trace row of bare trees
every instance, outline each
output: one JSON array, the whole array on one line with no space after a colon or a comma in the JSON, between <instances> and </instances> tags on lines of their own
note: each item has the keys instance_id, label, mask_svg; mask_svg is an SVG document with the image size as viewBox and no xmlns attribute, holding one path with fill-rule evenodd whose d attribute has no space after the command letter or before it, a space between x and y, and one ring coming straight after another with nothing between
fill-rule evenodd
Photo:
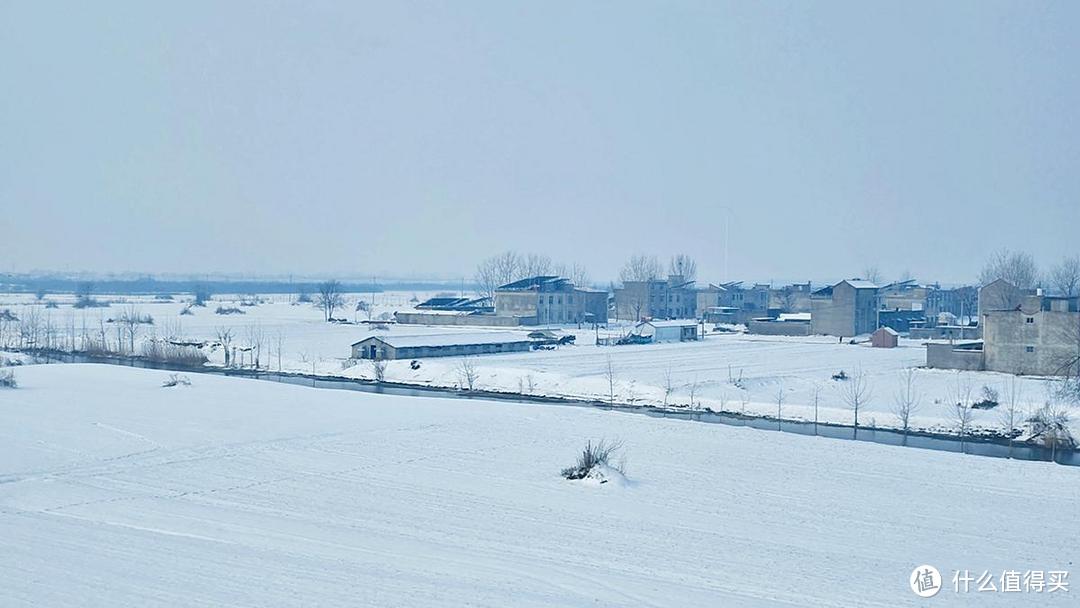
<instances>
[{"instance_id":1,"label":"row of bare trees","mask_svg":"<svg viewBox=\"0 0 1080 608\"><path fill-rule=\"evenodd\" d=\"M1080 295L1080 256L1074 255L1064 257L1044 273L1040 272L1033 256L1026 252L1003 249L993 253L987 261L979 274L978 279L980 285L985 285L998 279L1003 279L1021 289L1032 289L1041 285L1060 295L1075 297Z\"/></svg>"},{"instance_id":2,"label":"row of bare trees","mask_svg":"<svg viewBox=\"0 0 1080 608\"><path fill-rule=\"evenodd\" d=\"M533 276L557 275L567 278L576 286L589 286L590 278L584 266L578 263L566 264L554 263L549 256L533 253L524 254L513 251L506 251L481 261L477 266L474 278L478 294L482 297L493 297L496 289L500 286Z\"/></svg>"}]
</instances>

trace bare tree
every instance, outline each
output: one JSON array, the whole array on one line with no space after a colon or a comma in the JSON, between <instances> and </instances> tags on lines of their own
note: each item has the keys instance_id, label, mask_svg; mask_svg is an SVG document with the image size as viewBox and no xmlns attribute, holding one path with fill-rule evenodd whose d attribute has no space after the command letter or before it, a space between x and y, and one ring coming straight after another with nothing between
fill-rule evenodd
<instances>
[{"instance_id":1,"label":"bare tree","mask_svg":"<svg viewBox=\"0 0 1080 608\"><path fill-rule=\"evenodd\" d=\"M129 345L129 354L135 355L135 340L144 319L134 305L131 305L117 317L117 321L127 337Z\"/></svg>"},{"instance_id":2,"label":"bare tree","mask_svg":"<svg viewBox=\"0 0 1080 608\"><path fill-rule=\"evenodd\" d=\"M811 390L811 398L814 411L814 426L815 436L817 435L818 429L818 416L820 397L822 387L819 382L815 382Z\"/></svg>"},{"instance_id":3,"label":"bare tree","mask_svg":"<svg viewBox=\"0 0 1080 608\"><path fill-rule=\"evenodd\" d=\"M550 257L542 254L531 253L526 255L522 261L521 276L511 280L516 280L522 278L550 275L553 267Z\"/></svg>"},{"instance_id":4,"label":"bare tree","mask_svg":"<svg viewBox=\"0 0 1080 608\"><path fill-rule=\"evenodd\" d=\"M686 387L690 402L690 409L696 409L698 405L697 395L701 387L701 384L696 375L695 375L692 381L686 384Z\"/></svg>"},{"instance_id":5,"label":"bare tree","mask_svg":"<svg viewBox=\"0 0 1080 608\"><path fill-rule=\"evenodd\" d=\"M328 323L333 317L334 310L345 305L344 297L341 291L341 285L339 281L335 280L328 280L318 284L318 293L315 299L315 304L324 312L324 318Z\"/></svg>"},{"instance_id":6,"label":"bare tree","mask_svg":"<svg viewBox=\"0 0 1080 608\"><path fill-rule=\"evenodd\" d=\"M664 393L664 398L663 405L667 406L670 398L676 389L671 367L668 366L664 375L664 383L663 387Z\"/></svg>"},{"instance_id":7,"label":"bare tree","mask_svg":"<svg viewBox=\"0 0 1080 608\"><path fill-rule=\"evenodd\" d=\"M655 256L650 256L642 254L638 254L631 257L626 263L620 272L620 280L624 283L628 282L647 281L659 278L662 272L661 265Z\"/></svg>"},{"instance_id":8,"label":"bare tree","mask_svg":"<svg viewBox=\"0 0 1080 608\"><path fill-rule=\"evenodd\" d=\"M629 310L635 322L641 320L649 307L650 291L647 285L641 283L659 278L662 269L656 257L638 254L628 260L620 272L620 277L623 287L619 300L619 308Z\"/></svg>"},{"instance_id":9,"label":"bare tree","mask_svg":"<svg viewBox=\"0 0 1080 608\"><path fill-rule=\"evenodd\" d=\"M373 379L377 382L383 382L385 378L385 372L387 365L387 361L384 359L371 359L370 363L373 375Z\"/></svg>"},{"instance_id":10,"label":"bare tree","mask_svg":"<svg viewBox=\"0 0 1080 608\"><path fill-rule=\"evenodd\" d=\"M275 353L277 361L277 368L278 372L282 372L282 357L286 335L282 329L278 329L274 336Z\"/></svg>"},{"instance_id":11,"label":"bare tree","mask_svg":"<svg viewBox=\"0 0 1080 608\"><path fill-rule=\"evenodd\" d=\"M255 370L260 369L262 350L266 340L266 335L261 325L254 324L247 327L247 334L248 344L251 349L252 357L251 364Z\"/></svg>"},{"instance_id":12,"label":"bare tree","mask_svg":"<svg viewBox=\"0 0 1080 608\"><path fill-rule=\"evenodd\" d=\"M1021 407L1022 389L1015 376L1009 378L1004 390L1004 401L1000 416L1000 420L1008 439L1008 456L1012 458L1014 438L1017 434L1018 428L1024 417Z\"/></svg>"},{"instance_id":13,"label":"bare tree","mask_svg":"<svg viewBox=\"0 0 1080 608\"><path fill-rule=\"evenodd\" d=\"M459 386L464 390L473 391L476 387L477 381L479 377L479 373L470 357L462 357L457 368L457 372L459 381Z\"/></svg>"},{"instance_id":14,"label":"bare tree","mask_svg":"<svg viewBox=\"0 0 1080 608\"><path fill-rule=\"evenodd\" d=\"M973 388L970 381L957 372L952 389L952 399L953 419L956 425L961 445L961 451L965 452L965 439L969 431L972 419L972 394Z\"/></svg>"},{"instance_id":15,"label":"bare tree","mask_svg":"<svg viewBox=\"0 0 1080 608\"><path fill-rule=\"evenodd\" d=\"M521 256L514 251L507 251L484 260L477 266L475 277L478 294L482 297L493 298L495 290L499 287L519 279L523 271L524 262Z\"/></svg>"},{"instance_id":16,"label":"bare tree","mask_svg":"<svg viewBox=\"0 0 1080 608\"><path fill-rule=\"evenodd\" d=\"M572 282L575 286L582 287L587 287L591 283L589 273L585 266L575 262L567 269L562 274Z\"/></svg>"},{"instance_id":17,"label":"bare tree","mask_svg":"<svg viewBox=\"0 0 1080 608\"><path fill-rule=\"evenodd\" d=\"M782 430L781 424L782 416L782 407L785 396L783 383L781 382L778 386L774 398L774 400L777 406L777 429Z\"/></svg>"},{"instance_id":18,"label":"bare tree","mask_svg":"<svg viewBox=\"0 0 1080 608\"><path fill-rule=\"evenodd\" d=\"M603 375L608 385L608 398L609 404L613 405L615 400L615 388L617 379L616 372L611 356L607 354L605 362L605 365L603 369Z\"/></svg>"},{"instance_id":19,"label":"bare tree","mask_svg":"<svg viewBox=\"0 0 1080 608\"><path fill-rule=\"evenodd\" d=\"M1050 270L1047 279L1049 286L1062 295L1069 297L1076 297L1080 292L1080 256L1072 256L1065 258Z\"/></svg>"},{"instance_id":20,"label":"bare tree","mask_svg":"<svg viewBox=\"0 0 1080 608\"><path fill-rule=\"evenodd\" d=\"M914 367L908 367L900 373L901 385L894 398L893 412L900 423L904 436L904 444L906 445L912 415L919 409L922 396L916 386L916 371Z\"/></svg>"},{"instance_id":21,"label":"bare tree","mask_svg":"<svg viewBox=\"0 0 1080 608\"><path fill-rule=\"evenodd\" d=\"M220 343L224 351L224 366L229 367L232 362L231 353L232 344L234 339L234 334L232 329L227 327L219 327L216 332L217 341Z\"/></svg>"},{"instance_id":22,"label":"bare tree","mask_svg":"<svg viewBox=\"0 0 1080 608\"><path fill-rule=\"evenodd\" d=\"M869 265L864 268L862 278L867 281L877 284L880 284L882 280L882 274L877 265Z\"/></svg>"},{"instance_id":23,"label":"bare tree","mask_svg":"<svg viewBox=\"0 0 1080 608\"><path fill-rule=\"evenodd\" d=\"M1038 270L1033 258L1030 254L1023 252L1013 252L1006 249L1001 249L990 256L979 275L979 285L986 285L998 279L1003 279L1020 289L1025 290L1034 288L1038 280Z\"/></svg>"},{"instance_id":24,"label":"bare tree","mask_svg":"<svg viewBox=\"0 0 1080 608\"><path fill-rule=\"evenodd\" d=\"M838 388L841 398L854 413L854 436L857 437L857 433L859 420L859 410L867 404L872 397L872 392L870 388L865 373L860 366L849 377L847 380L841 382Z\"/></svg>"},{"instance_id":25,"label":"bare tree","mask_svg":"<svg viewBox=\"0 0 1080 608\"><path fill-rule=\"evenodd\" d=\"M696 276L697 268L695 260L686 254L680 253L672 257L669 264L669 274L682 277L686 281L692 281L696 280Z\"/></svg>"}]
</instances>

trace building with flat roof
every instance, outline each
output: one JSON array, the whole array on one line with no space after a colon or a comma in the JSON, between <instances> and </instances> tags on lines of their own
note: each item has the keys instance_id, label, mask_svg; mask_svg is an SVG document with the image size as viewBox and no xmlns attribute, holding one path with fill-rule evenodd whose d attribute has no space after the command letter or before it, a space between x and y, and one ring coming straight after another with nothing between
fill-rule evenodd
<instances>
[{"instance_id":1,"label":"building with flat roof","mask_svg":"<svg viewBox=\"0 0 1080 608\"><path fill-rule=\"evenodd\" d=\"M457 356L466 356L529 351L532 342L525 334L507 332L455 333L420 335L373 335L352 344L352 358L386 360Z\"/></svg>"}]
</instances>

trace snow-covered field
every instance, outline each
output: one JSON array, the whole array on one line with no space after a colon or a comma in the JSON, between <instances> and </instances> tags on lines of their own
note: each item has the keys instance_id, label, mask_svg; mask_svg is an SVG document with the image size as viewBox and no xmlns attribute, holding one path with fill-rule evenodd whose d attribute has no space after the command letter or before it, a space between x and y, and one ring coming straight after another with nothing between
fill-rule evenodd
<instances>
[{"instance_id":1,"label":"snow-covered field","mask_svg":"<svg viewBox=\"0 0 1080 608\"><path fill-rule=\"evenodd\" d=\"M860 411L860 424L888 427L899 424L893 413L896 397L903 385L901 371L925 364L925 347L918 341L902 340L897 349L874 349L866 345L839 344L835 338L818 336L796 338L709 333L703 342L628 346L596 346L593 331L569 326L559 329L578 334L577 344L556 350L476 357L473 363L479 372L478 389L608 400L607 362L615 373L615 401L663 404L669 375L674 390L666 399L668 404L689 405L693 391L695 406L753 414L776 415L779 393L783 418L814 420L814 394L818 397L818 420L850 424L854 415L841 397L842 384L830 378L841 370L849 374L862 369L871 395ZM396 326L377 331L366 325L328 324L312 305L291 305L289 295L265 296L268 302L254 307L239 307L237 296L218 296L204 308L192 308L193 315L179 316L185 302L158 302L148 298L101 297L117 301L110 308L75 310L59 296L60 308L50 309L30 303L30 297L7 295L0 304L22 315L33 306L63 334L80 332L83 325L96 329L99 317L118 315L130 305L155 318L155 326L141 328L140 339L165 334L212 341L221 327L232 328L237 345L250 343L253 328L263 341L260 363L266 369L368 378L375 376L369 364L348 362L351 344L375 333L385 335L486 331L479 328ZM958 390L967 389L973 400L981 399L984 386L1006 396L1011 376L987 372L960 372L920 369L915 372L915 391L922 397L912 420L913 427L949 431L956 427L953 407ZM460 386L459 360L452 358L426 359L416 371L405 360L388 363L386 380L449 387ZM350 305L336 317L366 319L369 314L352 310L359 299L371 305L371 317L412 309L413 297L421 300L433 294L390 292L350 296ZM1017 378L1021 409L1034 411L1048 400L1048 382L1038 378ZM1000 429L1002 425L1000 410L973 410L973 428ZM213 313L218 306L241 308L245 314L223 316ZM210 354L213 363L223 363L221 350ZM613 325L605 331L611 336L627 330ZM1072 424L1080 433L1080 415L1072 415Z\"/></svg>"},{"instance_id":2,"label":"snow-covered field","mask_svg":"<svg viewBox=\"0 0 1080 608\"><path fill-rule=\"evenodd\" d=\"M866 606L941 605L1002 606L1075 605L1074 593L952 593L951 571L1074 570L1079 554L1073 508L1080 500L1077 468L993 459L558 406L399 397L314 389L261 381L194 375L190 387L161 388L166 372L93 365L39 365L18 368L19 389L0 391L0 595L1 606ZM584 485L558 477L587 439L618 438L626 445L628 485ZM918 599L907 587L911 568L926 563L941 569L948 587L932 600Z\"/></svg>"}]
</instances>

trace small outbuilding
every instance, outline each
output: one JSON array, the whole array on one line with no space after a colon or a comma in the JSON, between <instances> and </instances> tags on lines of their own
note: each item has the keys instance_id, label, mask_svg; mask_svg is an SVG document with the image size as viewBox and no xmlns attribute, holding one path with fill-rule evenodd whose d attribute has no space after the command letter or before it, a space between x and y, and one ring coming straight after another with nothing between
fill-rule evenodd
<instances>
[{"instance_id":1,"label":"small outbuilding","mask_svg":"<svg viewBox=\"0 0 1080 608\"><path fill-rule=\"evenodd\" d=\"M529 351L533 342L524 334L505 332L487 332L485 333L468 333L413 335L373 335L352 345L352 358L357 359L380 359L385 360L456 356L465 356Z\"/></svg>"},{"instance_id":2,"label":"small outbuilding","mask_svg":"<svg viewBox=\"0 0 1080 608\"><path fill-rule=\"evenodd\" d=\"M877 348L894 348L898 346L898 332L889 327L881 327L871 334L871 346Z\"/></svg>"},{"instance_id":3,"label":"small outbuilding","mask_svg":"<svg viewBox=\"0 0 1080 608\"><path fill-rule=\"evenodd\" d=\"M652 342L694 341L699 339L697 321L688 321L670 320L668 321L644 321L636 325L632 331L632 335L647 339Z\"/></svg>"}]
</instances>

